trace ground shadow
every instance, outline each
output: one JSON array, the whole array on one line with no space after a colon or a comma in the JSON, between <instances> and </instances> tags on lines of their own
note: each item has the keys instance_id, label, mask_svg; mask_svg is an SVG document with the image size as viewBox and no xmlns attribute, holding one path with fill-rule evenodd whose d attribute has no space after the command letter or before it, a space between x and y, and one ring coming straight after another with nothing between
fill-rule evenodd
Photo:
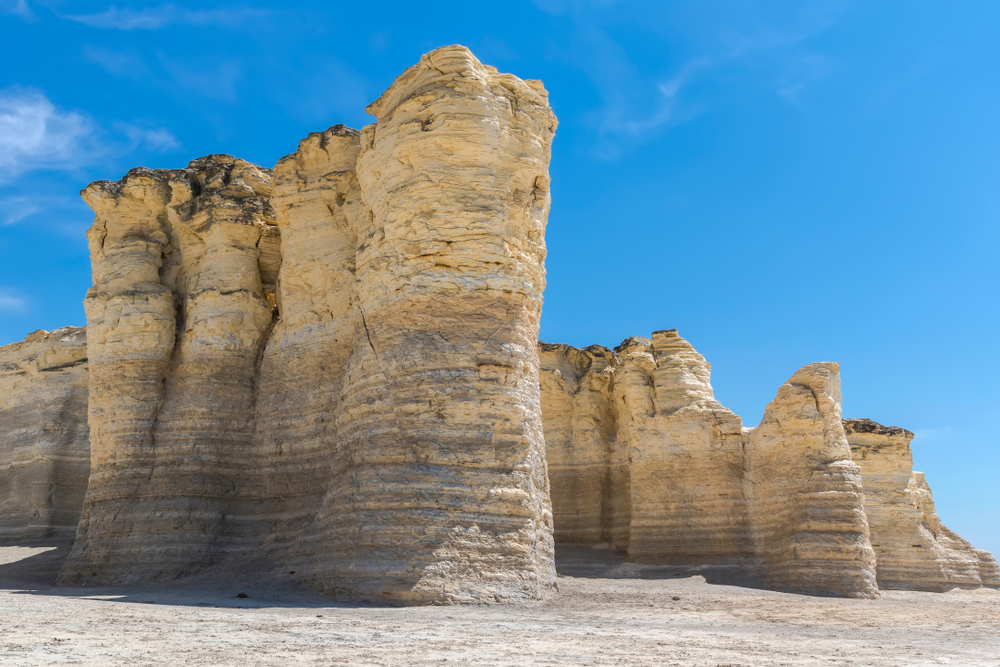
<instances>
[{"instance_id":1,"label":"ground shadow","mask_svg":"<svg viewBox=\"0 0 1000 667\"><path fill-rule=\"evenodd\" d=\"M749 560L718 563L690 562L680 563L651 560L638 562L629 559L625 551L615 549L609 544L557 544L555 548L557 571L559 575L584 578L625 579L674 579L701 576L709 584L734 586L757 589L766 589L763 579L754 572L759 570L758 565Z\"/></svg>"},{"instance_id":2,"label":"ground shadow","mask_svg":"<svg viewBox=\"0 0 1000 667\"><path fill-rule=\"evenodd\" d=\"M18 594L69 597L102 601L204 607L247 609L272 607L323 608L346 607L350 608L388 606L354 601L339 601L328 598L289 577L285 582L274 576L260 576L260 569L252 566L241 568L226 564L206 569L193 576L173 581L131 586L89 586L61 585L57 583L59 573L72 547L72 540L51 538L17 542L0 542L0 590Z\"/></svg>"}]
</instances>

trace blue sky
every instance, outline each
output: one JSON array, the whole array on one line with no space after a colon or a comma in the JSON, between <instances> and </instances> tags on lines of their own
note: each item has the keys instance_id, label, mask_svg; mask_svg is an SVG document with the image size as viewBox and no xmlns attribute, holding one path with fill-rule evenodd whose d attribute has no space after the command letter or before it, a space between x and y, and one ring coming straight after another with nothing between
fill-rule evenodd
<instances>
[{"instance_id":1,"label":"blue sky","mask_svg":"<svg viewBox=\"0 0 1000 667\"><path fill-rule=\"evenodd\" d=\"M992 0L930 1L550 0L507 2L365 3L183 4L0 0L0 263L0 344L16 341L32 330L85 322L81 301L91 281L84 232L93 217L76 192L93 179L121 177L130 166L177 167L202 154L226 152L270 167L306 134L342 122L357 128L371 121L363 109L425 51L458 42L503 71L544 80L560 124L553 151L548 277L541 337L554 343L615 345L625 337L675 327L713 363L716 396L754 426L781 383L806 362L834 359L842 364L845 414L913 429L916 468L926 472L945 523L980 547L1000 553L1000 382L997 250L1000 246L1000 39L1000 4Z\"/></svg>"}]
</instances>

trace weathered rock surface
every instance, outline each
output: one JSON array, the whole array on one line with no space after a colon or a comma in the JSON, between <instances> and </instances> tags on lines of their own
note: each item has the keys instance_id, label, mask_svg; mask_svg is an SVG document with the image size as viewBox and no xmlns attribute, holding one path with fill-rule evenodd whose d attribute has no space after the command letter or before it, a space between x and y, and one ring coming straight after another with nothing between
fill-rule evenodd
<instances>
[{"instance_id":1,"label":"weathered rock surface","mask_svg":"<svg viewBox=\"0 0 1000 667\"><path fill-rule=\"evenodd\" d=\"M630 337L610 355L606 350L541 344L543 409L557 540L564 542L608 542L637 560L741 567L777 588L812 593L868 597L877 595L874 558L864 513L860 469L853 463L841 423L839 374L836 363L812 364L801 369L779 391L757 429L743 429L740 418L714 400L708 362L673 330L655 331L651 339Z\"/></svg>"},{"instance_id":2,"label":"weathered rock surface","mask_svg":"<svg viewBox=\"0 0 1000 667\"><path fill-rule=\"evenodd\" d=\"M359 132L340 125L309 136L271 172L228 155L207 155L178 170L133 169L119 182L95 182L82 193L96 213L89 237L95 286L86 295L87 328L40 332L0 350L0 541L66 533L81 517L62 581L123 583L173 579L217 566L261 576L293 576L330 595L400 603L535 600L554 588L553 540L581 544L609 543L635 560L740 569L778 589L871 598L883 587L936 589L1000 584L996 561L941 526L923 476L911 471L908 431L841 417L839 368L833 363L809 364L783 385L754 430L714 399L707 360L672 329L626 340L614 350L536 343L543 294L550 146L556 126L543 86L483 66L465 47L452 46L425 55L368 108L378 121Z\"/></svg>"},{"instance_id":3,"label":"weathered rock surface","mask_svg":"<svg viewBox=\"0 0 1000 667\"><path fill-rule=\"evenodd\" d=\"M772 586L787 590L858 597L877 597L875 555L870 542L860 468L853 461L842 423L839 368L836 363L822 362L807 365L795 373L779 390L767 408L759 426L747 435L745 485L757 553L764 558L767 582Z\"/></svg>"},{"instance_id":4,"label":"weathered rock surface","mask_svg":"<svg viewBox=\"0 0 1000 667\"><path fill-rule=\"evenodd\" d=\"M400 76L368 110L379 120L362 131L357 169L360 193L371 214L350 220L356 240L353 346L347 361L332 477L314 533L322 535L320 552L311 562L311 578L322 590L410 602L535 599L554 587L552 528L539 399L537 337L544 282L544 233L549 205L548 162L556 123L540 82L525 82L482 65L465 47L444 47L428 54Z\"/></svg>"},{"instance_id":5,"label":"weathered rock surface","mask_svg":"<svg viewBox=\"0 0 1000 667\"><path fill-rule=\"evenodd\" d=\"M74 535L78 523L89 470L89 453L87 415L87 355L85 330L81 328L66 327L51 332L37 331L21 342L0 347L0 541L22 541L45 537Z\"/></svg>"},{"instance_id":6,"label":"weathered rock surface","mask_svg":"<svg viewBox=\"0 0 1000 667\"><path fill-rule=\"evenodd\" d=\"M119 182L95 182L81 193L97 215L89 233L94 281L86 299L90 369L91 476L76 543L62 574L65 581L131 582L175 577L240 553L247 515L239 501L253 493L265 471L254 464L253 422L257 360L273 321L265 285L275 283L273 256L259 251L260 241L273 237L269 171L230 156L214 155L192 161L186 170L133 169Z\"/></svg>"},{"instance_id":7,"label":"weathered rock surface","mask_svg":"<svg viewBox=\"0 0 1000 667\"><path fill-rule=\"evenodd\" d=\"M716 401L710 383L710 365L675 330L655 331L650 339L631 337L615 350L620 360L612 386L620 421L619 444L628 454L631 519L627 547L630 556L637 559L659 558L682 562L722 562L753 556L743 489L744 452L741 419Z\"/></svg>"},{"instance_id":8,"label":"weathered rock surface","mask_svg":"<svg viewBox=\"0 0 1000 667\"><path fill-rule=\"evenodd\" d=\"M870 527L872 544L876 554L879 588L938 591L957 587L1000 586L1000 570L991 554L977 549L943 525L936 513L931 492L922 473L912 471L911 432L901 428L882 425L868 419L848 419L843 422L854 459L861 468L865 495L865 510Z\"/></svg>"},{"instance_id":9,"label":"weathered rock surface","mask_svg":"<svg viewBox=\"0 0 1000 667\"><path fill-rule=\"evenodd\" d=\"M612 542L612 528L622 523L620 513L628 507L627 498L621 498L629 487L617 477L623 472L627 475L628 465L612 465L612 459L617 453L616 445L618 429L617 412L609 387L615 358L610 350L596 345L582 349L539 342L541 401L556 541L572 543Z\"/></svg>"},{"instance_id":10,"label":"weathered rock surface","mask_svg":"<svg viewBox=\"0 0 1000 667\"><path fill-rule=\"evenodd\" d=\"M310 136L275 168L273 198L270 172L227 156L208 156L181 170L132 170L121 182L96 182L82 193L97 215L90 236L95 285L87 297L91 375L92 473L76 545L62 575L65 581L128 582L177 577L224 561L280 566L329 594L402 602L538 599L554 587L552 526L541 419L536 341L544 284L544 232L549 205L548 162L556 122L543 87L483 66L465 47L444 47L424 56L368 108L379 120L361 133L340 126Z\"/></svg>"}]
</instances>

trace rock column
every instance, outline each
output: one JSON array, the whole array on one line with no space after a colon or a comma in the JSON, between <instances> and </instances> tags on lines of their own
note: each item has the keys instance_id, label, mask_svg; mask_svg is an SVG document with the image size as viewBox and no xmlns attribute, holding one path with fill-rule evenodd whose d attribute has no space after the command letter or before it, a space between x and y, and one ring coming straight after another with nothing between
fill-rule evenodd
<instances>
[{"instance_id":1,"label":"rock column","mask_svg":"<svg viewBox=\"0 0 1000 667\"><path fill-rule=\"evenodd\" d=\"M372 211L357 229L357 335L347 368L342 412L337 419L344 461L330 485L319 526L328 546L313 578L327 592L405 603L435 601L500 601L538 598L554 587L552 527L539 401L537 337L544 282L544 230L549 206L548 161L556 123L540 83L522 81L479 63L466 48L438 48L409 69L368 109L379 121L362 132L358 174L362 197Z\"/></svg>"},{"instance_id":2,"label":"rock column","mask_svg":"<svg viewBox=\"0 0 1000 667\"><path fill-rule=\"evenodd\" d=\"M273 319L261 275L277 268L261 266L258 245L271 225L269 173L241 160L219 155L193 161L186 170L133 170L120 182L96 182L82 193L96 214L90 237L94 284L86 299L90 369L91 476L76 544L62 574L65 581L131 582L173 578L230 557L240 559L248 512L240 505L260 495L260 472L253 462L253 404L257 358Z\"/></svg>"},{"instance_id":3,"label":"rock column","mask_svg":"<svg viewBox=\"0 0 1000 667\"><path fill-rule=\"evenodd\" d=\"M766 580L774 588L808 593L858 597L878 597L874 553L870 542L860 468L851 459L851 453L842 424L839 367L835 362L820 362L807 365L795 373L779 390L767 408L759 426L747 435L745 492L748 499L757 552L764 559Z\"/></svg>"}]
</instances>

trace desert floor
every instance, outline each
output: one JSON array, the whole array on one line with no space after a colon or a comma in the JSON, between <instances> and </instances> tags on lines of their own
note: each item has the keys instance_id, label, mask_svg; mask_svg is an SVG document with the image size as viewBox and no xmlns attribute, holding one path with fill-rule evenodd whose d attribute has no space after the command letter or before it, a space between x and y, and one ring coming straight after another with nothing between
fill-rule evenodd
<instances>
[{"instance_id":1,"label":"desert floor","mask_svg":"<svg viewBox=\"0 0 1000 667\"><path fill-rule=\"evenodd\" d=\"M394 608L335 603L290 585L224 586L201 582L197 585L102 589L53 586L53 579L68 549L67 544L0 547L0 665L241 665L561 665L709 665L714 667L772 665L1000 665L1000 590L974 590L943 593L885 592L880 600L817 598L707 582L705 576L608 560L599 566L587 566L574 552L560 558L559 594L542 603L513 606L447 606Z\"/></svg>"}]
</instances>

